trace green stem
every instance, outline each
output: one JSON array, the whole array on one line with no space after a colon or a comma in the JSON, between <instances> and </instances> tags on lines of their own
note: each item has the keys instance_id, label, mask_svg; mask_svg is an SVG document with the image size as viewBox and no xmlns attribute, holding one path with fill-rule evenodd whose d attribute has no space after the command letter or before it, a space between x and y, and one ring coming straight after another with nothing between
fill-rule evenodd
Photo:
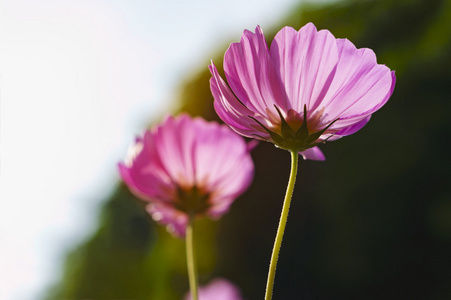
<instances>
[{"instance_id":1,"label":"green stem","mask_svg":"<svg viewBox=\"0 0 451 300\"><path fill-rule=\"evenodd\" d=\"M194 215L189 215L189 222L186 231L186 244L187 264L189 280L190 290L192 300L198 300L198 284L196 263L194 251L194 241L193 237L194 225Z\"/></svg>"},{"instance_id":2,"label":"green stem","mask_svg":"<svg viewBox=\"0 0 451 300\"><path fill-rule=\"evenodd\" d=\"M276 268L280 249L285 228L292 196L296 179L297 172L298 166L298 153L295 151L291 151L291 170L288 184L283 206L278 228L275 241L270 263L266 289L265 300L270 300L272 297Z\"/></svg>"}]
</instances>

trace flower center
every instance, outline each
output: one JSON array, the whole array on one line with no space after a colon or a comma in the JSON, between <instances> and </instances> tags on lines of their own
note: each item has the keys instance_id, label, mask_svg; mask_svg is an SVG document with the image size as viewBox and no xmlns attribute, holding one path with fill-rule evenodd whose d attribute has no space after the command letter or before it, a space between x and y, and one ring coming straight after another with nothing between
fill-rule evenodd
<instances>
[{"instance_id":1,"label":"flower center","mask_svg":"<svg viewBox=\"0 0 451 300\"><path fill-rule=\"evenodd\" d=\"M211 205L209 200L210 198L210 194L202 190L196 186L188 188L184 188L178 187L176 191L176 195L175 206L178 210L182 211L188 214L192 214L196 215L205 213Z\"/></svg>"},{"instance_id":2,"label":"flower center","mask_svg":"<svg viewBox=\"0 0 451 300\"><path fill-rule=\"evenodd\" d=\"M278 115L276 115L267 108L267 113L270 123L269 129L255 118L250 117L260 125L271 137L271 141L278 147L287 150L300 152L316 146L324 141L318 141L319 137L328 130L330 126L338 120L337 119L330 123L325 128L321 129L322 124L321 119L323 114L324 108L311 117L308 116L306 106L304 106L304 112L302 116L291 108L284 117L279 108L275 106ZM334 131L330 131L331 137Z\"/></svg>"}]
</instances>

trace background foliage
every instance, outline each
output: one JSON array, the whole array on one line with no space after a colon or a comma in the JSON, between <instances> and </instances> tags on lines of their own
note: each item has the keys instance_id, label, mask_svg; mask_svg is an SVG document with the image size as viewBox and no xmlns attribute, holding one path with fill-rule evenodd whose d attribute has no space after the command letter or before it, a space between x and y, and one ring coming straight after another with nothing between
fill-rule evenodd
<instances>
[{"instance_id":1,"label":"background foliage","mask_svg":"<svg viewBox=\"0 0 451 300\"><path fill-rule=\"evenodd\" d=\"M264 29L269 42L281 27L287 25L298 29L311 20L320 29L327 28L337 37L346 37L358 47L374 48L379 61L396 70L397 83L393 97L372 119L366 127L354 135L322 146L327 162L302 161L279 262L274 293L276 299L451 299L451 193L448 136L451 131L449 116L451 109L451 1L439 0L343 1L322 6L301 4L273 29ZM97 231L86 241L68 254L61 281L48 291L47 299L179 299L188 289L183 241L173 238L154 223L144 211L142 203L130 194L124 184L119 184L104 205ZM253 151L256 167L255 181L249 191L232 206L232 210L218 222L199 220L197 248L200 266L201 283L206 283L213 277L225 277L239 285L247 299L263 299L269 260L289 171L289 154L263 142ZM210 75L206 66L202 66L199 73L181 85L179 110L217 120L212 106L213 100L209 90ZM225 47L213 61L220 68Z\"/></svg>"}]
</instances>

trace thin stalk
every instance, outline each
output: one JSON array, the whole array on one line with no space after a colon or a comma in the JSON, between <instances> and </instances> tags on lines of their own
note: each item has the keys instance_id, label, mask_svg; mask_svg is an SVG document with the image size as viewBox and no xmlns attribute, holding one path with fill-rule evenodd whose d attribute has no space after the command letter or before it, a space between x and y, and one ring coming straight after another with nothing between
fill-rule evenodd
<instances>
[{"instance_id":1,"label":"thin stalk","mask_svg":"<svg viewBox=\"0 0 451 300\"><path fill-rule=\"evenodd\" d=\"M266 289L265 300L269 300L272 298L275 275L278 258L286 224L291 201L292 196L294 189L296 178L298 166L298 153L295 151L291 151L291 170L288 184L283 206L278 228L274 245L269 268L267 283Z\"/></svg>"},{"instance_id":2,"label":"thin stalk","mask_svg":"<svg viewBox=\"0 0 451 300\"><path fill-rule=\"evenodd\" d=\"M193 236L194 228L194 215L189 215L189 222L186 231L186 244L187 264L189 280L191 299L194 300L198 300L198 281L197 268L194 250L194 240Z\"/></svg>"}]
</instances>

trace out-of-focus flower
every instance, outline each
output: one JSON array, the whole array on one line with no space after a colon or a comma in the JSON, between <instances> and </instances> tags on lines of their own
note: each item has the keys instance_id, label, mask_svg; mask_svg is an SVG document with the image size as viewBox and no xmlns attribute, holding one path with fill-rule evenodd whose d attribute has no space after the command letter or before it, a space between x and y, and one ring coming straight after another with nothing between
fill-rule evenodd
<instances>
[{"instance_id":1,"label":"out-of-focus flower","mask_svg":"<svg viewBox=\"0 0 451 300\"><path fill-rule=\"evenodd\" d=\"M219 117L234 130L244 136L269 141L281 148L299 152L305 159L324 160L324 154L315 146L327 140L331 141L354 133L362 128L369 120L372 114L384 105L394 91L395 79L394 72L384 65L377 64L376 57L372 50L367 48L357 49L348 39L337 39L327 30L318 31L313 24L309 23L297 31L288 26L278 32L268 49L262 29L257 25L255 33L245 30L240 42L231 44L224 57L224 70L229 87L222 78L213 63L209 66L213 76L210 81L211 90L215 100L214 105Z\"/></svg>"},{"instance_id":2,"label":"out-of-focus flower","mask_svg":"<svg viewBox=\"0 0 451 300\"><path fill-rule=\"evenodd\" d=\"M247 189L253 178L254 167L250 154L250 150L244 139L230 130L227 126L197 118L192 119L188 115L184 114L177 117L168 116L161 125L145 132L144 137L137 139L124 163L119 164L120 175L132 192L140 198L150 202L147 209L155 221L165 224L170 232L181 237L185 236L189 215L197 216L206 215L215 219L226 213L234 200Z\"/></svg>"},{"instance_id":3,"label":"out-of-focus flower","mask_svg":"<svg viewBox=\"0 0 451 300\"><path fill-rule=\"evenodd\" d=\"M238 287L226 280L221 278L218 278L213 280L207 285L199 288L199 294L198 296L199 300L242 300L241 292ZM190 300L192 299L189 292L186 295L184 300Z\"/></svg>"}]
</instances>

